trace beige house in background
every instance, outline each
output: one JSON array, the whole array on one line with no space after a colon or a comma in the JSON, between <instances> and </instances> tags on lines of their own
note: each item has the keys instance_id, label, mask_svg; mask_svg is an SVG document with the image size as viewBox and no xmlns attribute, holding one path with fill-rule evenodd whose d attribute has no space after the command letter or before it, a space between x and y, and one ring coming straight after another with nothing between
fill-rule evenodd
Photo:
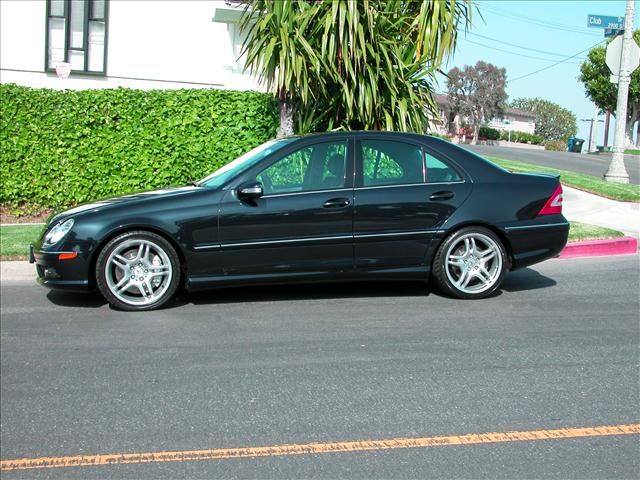
<instances>
[{"instance_id":1,"label":"beige house in background","mask_svg":"<svg viewBox=\"0 0 640 480\"><path fill-rule=\"evenodd\" d=\"M505 131L519 131L533 134L535 131L535 115L525 111L507 107L502 117L493 119L485 125L492 128ZM434 119L429 131L443 135L448 135L455 132L459 132L463 119L458 115L451 112L448 98L446 94L435 94L435 99L438 107L439 115L439 119Z\"/></svg>"}]
</instances>

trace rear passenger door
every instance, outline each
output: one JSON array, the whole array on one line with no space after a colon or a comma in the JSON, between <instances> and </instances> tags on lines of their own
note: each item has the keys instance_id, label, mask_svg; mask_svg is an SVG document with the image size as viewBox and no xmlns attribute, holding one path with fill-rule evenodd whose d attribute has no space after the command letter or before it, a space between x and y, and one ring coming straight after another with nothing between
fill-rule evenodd
<instances>
[{"instance_id":1,"label":"rear passenger door","mask_svg":"<svg viewBox=\"0 0 640 480\"><path fill-rule=\"evenodd\" d=\"M361 136L356 140L356 172L354 198L354 249L356 269L360 271L392 271L400 269L411 269L424 270L428 249L434 234L468 196L470 185L456 169L437 156L433 151L426 152L422 145L404 139L398 140L389 136Z\"/></svg>"}]
</instances>

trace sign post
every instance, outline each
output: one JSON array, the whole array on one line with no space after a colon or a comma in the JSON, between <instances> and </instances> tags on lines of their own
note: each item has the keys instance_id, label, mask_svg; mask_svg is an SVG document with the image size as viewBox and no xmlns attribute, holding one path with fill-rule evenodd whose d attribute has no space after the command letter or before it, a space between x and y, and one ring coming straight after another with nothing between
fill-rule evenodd
<instances>
[{"instance_id":1,"label":"sign post","mask_svg":"<svg viewBox=\"0 0 640 480\"><path fill-rule=\"evenodd\" d=\"M611 55L607 50L607 64L613 63L614 68L618 65L618 93L616 113L616 124L614 137L613 154L609 168L604 177L607 182L629 183L629 177L624 163L625 131L627 112L627 106L631 73L636 67L639 58L638 46L633 38L634 4L634 0L627 0L624 29L618 63L616 60L616 52L612 50ZM612 44L619 38L618 36ZM615 68L612 73L616 73Z\"/></svg>"}]
</instances>

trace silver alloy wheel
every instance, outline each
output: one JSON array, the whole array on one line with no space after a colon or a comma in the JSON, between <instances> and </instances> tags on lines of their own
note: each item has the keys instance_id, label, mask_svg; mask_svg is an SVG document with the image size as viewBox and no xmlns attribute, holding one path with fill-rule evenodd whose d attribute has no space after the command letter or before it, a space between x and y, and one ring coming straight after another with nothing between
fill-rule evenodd
<instances>
[{"instance_id":1,"label":"silver alloy wheel","mask_svg":"<svg viewBox=\"0 0 640 480\"><path fill-rule=\"evenodd\" d=\"M454 287L462 292L469 294L478 294L491 288L501 276L503 259L500 248L494 240L483 234L477 232L463 235L450 245L446 252L446 265L445 269L447 277Z\"/></svg>"},{"instance_id":2,"label":"silver alloy wheel","mask_svg":"<svg viewBox=\"0 0 640 480\"><path fill-rule=\"evenodd\" d=\"M105 266L105 275L106 283L111 293L124 303L136 306L146 305L157 302L170 287L172 275L172 266L168 255L160 246L153 242L145 239L132 239L123 242L117 246L109 256Z\"/></svg>"}]
</instances>

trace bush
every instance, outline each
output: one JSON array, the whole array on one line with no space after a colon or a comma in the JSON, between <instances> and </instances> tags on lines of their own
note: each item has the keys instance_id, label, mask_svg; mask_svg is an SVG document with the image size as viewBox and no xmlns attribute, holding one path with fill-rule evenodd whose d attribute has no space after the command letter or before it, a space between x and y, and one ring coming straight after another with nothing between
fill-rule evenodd
<instances>
[{"instance_id":1,"label":"bush","mask_svg":"<svg viewBox=\"0 0 640 480\"><path fill-rule=\"evenodd\" d=\"M479 132L479 137L488 140L498 140L500 137L500 131L497 129L492 128L488 127L480 127Z\"/></svg>"},{"instance_id":2,"label":"bush","mask_svg":"<svg viewBox=\"0 0 640 480\"><path fill-rule=\"evenodd\" d=\"M442 139L450 142L451 141L451 137L449 136L433 132L430 132L426 134L428 135Z\"/></svg>"},{"instance_id":3,"label":"bush","mask_svg":"<svg viewBox=\"0 0 640 480\"><path fill-rule=\"evenodd\" d=\"M68 206L100 198L174 185L182 185L204 176L257 145L275 136L278 120L277 106L270 95L253 92L213 90L159 90L147 91L124 89L69 91L34 89L3 83L0 87L0 103L2 110L0 120L0 203L12 207L29 204L29 209Z\"/></svg>"},{"instance_id":4,"label":"bush","mask_svg":"<svg viewBox=\"0 0 640 480\"><path fill-rule=\"evenodd\" d=\"M510 136L510 141L520 143L528 143L536 145L542 144L544 140L540 135L532 134L526 132L516 131L511 131ZM509 131L500 131L500 140L509 140Z\"/></svg>"},{"instance_id":5,"label":"bush","mask_svg":"<svg viewBox=\"0 0 640 480\"><path fill-rule=\"evenodd\" d=\"M545 142L544 141L545 150L556 151L567 151L567 143L559 140L550 140Z\"/></svg>"}]
</instances>

